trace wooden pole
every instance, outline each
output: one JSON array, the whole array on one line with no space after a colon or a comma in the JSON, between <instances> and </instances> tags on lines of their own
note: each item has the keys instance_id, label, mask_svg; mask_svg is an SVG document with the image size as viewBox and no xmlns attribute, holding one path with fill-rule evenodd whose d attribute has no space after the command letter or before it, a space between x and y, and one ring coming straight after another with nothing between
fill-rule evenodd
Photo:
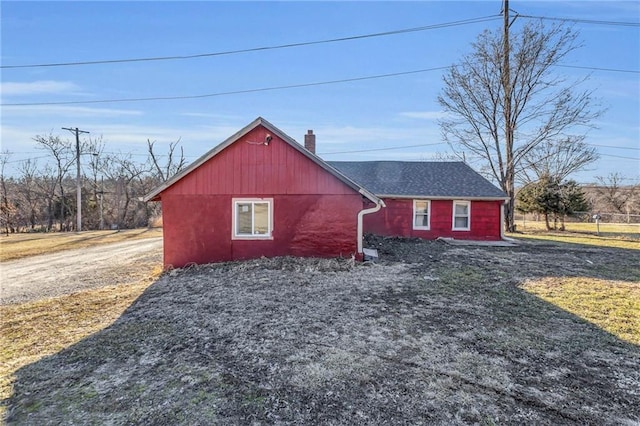
<instances>
[{"instance_id":1,"label":"wooden pole","mask_svg":"<svg viewBox=\"0 0 640 426\"><path fill-rule=\"evenodd\" d=\"M507 216L508 228L512 228L514 224L515 200L514 175L513 140L512 113L512 104L511 93L512 91L510 73L510 50L509 29L510 25L509 8L509 0L504 0L503 9L503 64L502 81L504 96L504 117L505 135L506 171L506 186L509 197L509 202ZM508 229L508 231L513 231L513 229Z\"/></svg>"},{"instance_id":2,"label":"wooden pole","mask_svg":"<svg viewBox=\"0 0 640 426\"><path fill-rule=\"evenodd\" d=\"M82 230L82 222L81 199L81 175L80 154L81 156L80 148L79 133L90 133L87 131L82 131L77 128L61 128L75 133L76 141L76 161L77 165L76 188L77 216L77 220L76 231L79 232Z\"/></svg>"}]
</instances>

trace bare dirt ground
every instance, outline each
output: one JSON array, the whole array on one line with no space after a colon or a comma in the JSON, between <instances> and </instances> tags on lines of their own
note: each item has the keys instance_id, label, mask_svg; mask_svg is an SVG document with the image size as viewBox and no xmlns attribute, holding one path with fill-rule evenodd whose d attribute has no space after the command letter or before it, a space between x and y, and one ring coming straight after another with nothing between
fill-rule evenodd
<instances>
[{"instance_id":1,"label":"bare dirt ground","mask_svg":"<svg viewBox=\"0 0 640 426\"><path fill-rule=\"evenodd\" d=\"M637 425L640 421L640 347L620 340L591 324L520 289L524 281L551 276L582 276L633 283L640 282L640 251L547 243L528 243L513 247L450 246L439 242L372 238L368 245L378 247L382 260L377 264L354 264L347 260L277 258L209 265L173 271L162 276L110 327L54 355L18 370L12 396L5 402L8 424L246 425L259 424L392 425L446 424Z\"/></svg>"},{"instance_id":2,"label":"bare dirt ground","mask_svg":"<svg viewBox=\"0 0 640 426\"><path fill-rule=\"evenodd\" d=\"M65 295L81 290L136 281L141 278L139 264L155 263L162 264L162 236L153 238L129 241L35 256L0 263L0 304L19 303L50 297Z\"/></svg>"}]
</instances>

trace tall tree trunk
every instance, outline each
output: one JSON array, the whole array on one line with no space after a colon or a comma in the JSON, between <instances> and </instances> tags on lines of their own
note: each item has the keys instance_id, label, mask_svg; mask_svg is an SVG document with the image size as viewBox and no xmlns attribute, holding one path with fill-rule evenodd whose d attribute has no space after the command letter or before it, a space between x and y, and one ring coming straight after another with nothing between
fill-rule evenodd
<instances>
[{"instance_id":1,"label":"tall tree trunk","mask_svg":"<svg viewBox=\"0 0 640 426\"><path fill-rule=\"evenodd\" d=\"M65 214L64 191L61 183L60 188L61 192L60 201L60 216L59 220L60 226L60 232L64 231Z\"/></svg>"},{"instance_id":2,"label":"tall tree trunk","mask_svg":"<svg viewBox=\"0 0 640 426\"><path fill-rule=\"evenodd\" d=\"M549 217L547 212L544 213L546 227L547 231L550 231L552 229L549 222Z\"/></svg>"},{"instance_id":3,"label":"tall tree trunk","mask_svg":"<svg viewBox=\"0 0 640 426\"><path fill-rule=\"evenodd\" d=\"M47 232L51 232L51 231L53 227L54 216L53 209L53 205L52 198L47 199L47 209L48 219L47 228Z\"/></svg>"},{"instance_id":4,"label":"tall tree trunk","mask_svg":"<svg viewBox=\"0 0 640 426\"><path fill-rule=\"evenodd\" d=\"M507 183L507 191L505 191L509 197L509 200L505 206L504 225L504 229L508 232L515 232L515 192L513 188L513 180L511 184Z\"/></svg>"},{"instance_id":5,"label":"tall tree trunk","mask_svg":"<svg viewBox=\"0 0 640 426\"><path fill-rule=\"evenodd\" d=\"M504 122L506 165L505 175L506 179L506 192L509 197L509 204L505 218L505 224L507 232L515 232L515 227L514 215L515 207L515 165L513 152L514 138L513 113L512 110L512 87L510 65L510 51L509 28L510 24L509 9L509 0L504 0L503 21L503 62L502 83L504 94Z\"/></svg>"}]
</instances>

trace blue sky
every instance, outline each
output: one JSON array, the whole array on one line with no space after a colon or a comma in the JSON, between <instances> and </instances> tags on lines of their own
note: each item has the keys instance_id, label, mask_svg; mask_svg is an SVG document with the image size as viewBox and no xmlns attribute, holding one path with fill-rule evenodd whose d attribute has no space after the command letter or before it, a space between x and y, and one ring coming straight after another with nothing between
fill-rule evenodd
<instances>
[{"instance_id":1,"label":"blue sky","mask_svg":"<svg viewBox=\"0 0 640 426\"><path fill-rule=\"evenodd\" d=\"M380 37L192 59L56 67L2 68L1 121L2 149L12 151L9 173L24 158L42 157L31 138L51 133L72 139L61 127L78 127L104 139L106 152L129 152L142 161L146 152L146 139L155 140L161 151L180 137L187 160L192 161L260 115L300 142L309 128L317 134L318 153L327 160L430 160L452 151L442 140L437 119L443 115L436 99L442 88L442 70L333 84L190 99L55 105L7 106L13 104L201 95L339 80L452 66L471 49L470 45L483 29L500 28L501 1L323 2L1 2L1 66L188 55L246 49L383 32L483 17L497 17L490 21ZM558 75L573 79L592 74L583 88L595 88L607 112L595 123L599 128L589 133L587 140L603 155L590 169L572 176L582 183L617 171L634 184L640 181L640 27L575 23L584 47L572 54L563 64L572 66L632 70L636 73L556 68ZM607 21L640 22L640 2L557 1L510 1L511 9L524 15ZM514 29L526 19L517 19Z\"/></svg>"}]
</instances>

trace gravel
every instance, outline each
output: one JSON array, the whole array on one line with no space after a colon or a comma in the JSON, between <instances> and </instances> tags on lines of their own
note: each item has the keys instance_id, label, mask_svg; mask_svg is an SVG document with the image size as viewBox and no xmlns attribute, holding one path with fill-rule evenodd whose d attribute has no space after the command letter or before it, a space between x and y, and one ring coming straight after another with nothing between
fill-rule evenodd
<instances>
[{"instance_id":1,"label":"gravel","mask_svg":"<svg viewBox=\"0 0 640 426\"><path fill-rule=\"evenodd\" d=\"M24 258L0 263L0 304L22 303L49 297L61 296L83 290L118 284L136 282L147 273L140 264L158 264L162 262L162 237L157 237L102 245L89 248L70 250Z\"/></svg>"}]
</instances>

